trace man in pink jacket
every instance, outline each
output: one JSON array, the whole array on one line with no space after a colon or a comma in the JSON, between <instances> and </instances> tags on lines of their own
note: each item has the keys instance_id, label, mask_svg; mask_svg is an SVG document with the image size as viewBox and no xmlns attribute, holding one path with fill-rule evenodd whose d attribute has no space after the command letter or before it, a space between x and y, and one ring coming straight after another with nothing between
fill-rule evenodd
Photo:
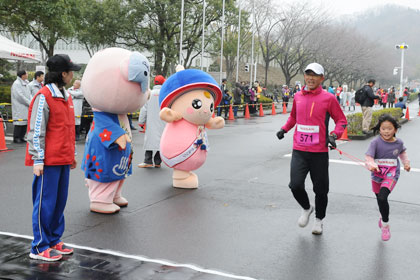
<instances>
[{"instance_id":1,"label":"man in pink jacket","mask_svg":"<svg viewBox=\"0 0 420 280\"><path fill-rule=\"evenodd\" d=\"M322 89L321 83L324 81L324 69L319 63L311 63L305 69L304 77L306 85L294 97L292 110L287 122L277 134L278 139L282 139L286 133L296 125L293 137L293 150L291 162L290 181L289 186L295 198L303 209L300 217L298 221L299 226L304 227L308 224L310 215L314 211L314 207L310 204L308 196L305 190L305 179L309 171L311 178L315 195L315 221L313 226L312 233L317 235L322 234L323 226L322 221L326 214L326 210L328 202L329 181L328 168L329 161L328 150L328 144L336 148L335 140L341 136L347 125L347 121L335 96ZM330 133L328 133L328 124L331 116L335 123L335 129Z\"/></svg>"}]
</instances>

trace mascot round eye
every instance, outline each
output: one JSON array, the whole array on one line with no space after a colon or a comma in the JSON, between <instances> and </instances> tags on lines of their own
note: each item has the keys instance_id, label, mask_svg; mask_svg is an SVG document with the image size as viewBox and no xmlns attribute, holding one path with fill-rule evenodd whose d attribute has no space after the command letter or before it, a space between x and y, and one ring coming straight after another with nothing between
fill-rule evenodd
<instances>
[{"instance_id":1,"label":"mascot round eye","mask_svg":"<svg viewBox=\"0 0 420 280\"><path fill-rule=\"evenodd\" d=\"M212 104L211 102L210 108L210 112L213 112L214 106L213 102Z\"/></svg>"},{"instance_id":2,"label":"mascot round eye","mask_svg":"<svg viewBox=\"0 0 420 280\"><path fill-rule=\"evenodd\" d=\"M193 108L198 109L200 109L202 106L202 101L198 99L194 99L192 102L192 104Z\"/></svg>"},{"instance_id":3,"label":"mascot round eye","mask_svg":"<svg viewBox=\"0 0 420 280\"><path fill-rule=\"evenodd\" d=\"M146 71L144 71L144 75L147 76L148 74L148 72Z\"/></svg>"}]
</instances>

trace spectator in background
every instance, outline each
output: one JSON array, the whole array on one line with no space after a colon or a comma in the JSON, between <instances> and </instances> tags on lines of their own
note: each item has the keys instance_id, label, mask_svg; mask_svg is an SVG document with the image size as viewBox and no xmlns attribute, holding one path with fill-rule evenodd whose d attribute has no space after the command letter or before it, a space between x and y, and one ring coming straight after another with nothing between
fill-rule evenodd
<instances>
[{"instance_id":1,"label":"spectator in background","mask_svg":"<svg viewBox=\"0 0 420 280\"><path fill-rule=\"evenodd\" d=\"M372 118L372 108L374 104L374 100L379 98L380 97L374 94L372 89L375 84L376 81L374 79L370 79L366 85L364 85L363 89L366 97L361 105L362 109L363 118L362 125L362 133L367 134L370 129L370 126Z\"/></svg>"},{"instance_id":2,"label":"spectator in background","mask_svg":"<svg viewBox=\"0 0 420 280\"><path fill-rule=\"evenodd\" d=\"M251 101L251 95L249 87L249 83L245 84L245 82L242 82L242 91L244 98L244 103L249 105L252 102ZM244 117L246 112L244 108ZM248 106L249 110L251 108Z\"/></svg>"},{"instance_id":3,"label":"spectator in background","mask_svg":"<svg viewBox=\"0 0 420 280\"><path fill-rule=\"evenodd\" d=\"M84 97L83 101L82 110L82 114L80 131L81 133L85 133L85 137L83 138L86 138L88 133L90 129L91 124L93 120L93 113L92 109L90 105Z\"/></svg>"},{"instance_id":4,"label":"spectator in background","mask_svg":"<svg viewBox=\"0 0 420 280\"><path fill-rule=\"evenodd\" d=\"M350 99L349 112L351 109L351 107L353 107L353 111L355 111L356 104L355 99L355 93L356 91L352 88L350 92L349 91L350 95Z\"/></svg>"},{"instance_id":5,"label":"spectator in background","mask_svg":"<svg viewBox=\"0 0 420 280\"><path fill-rule=\"evenodd\" d=\"M300 85L295 85L294 89L293 90L293 96L298 92L301 90L299 86Z\"/></svg>"},{"instance_id":6,"label":"spectator in background","mask_svg":"<svg viewBox=\"0 0 420 280\"><path fill-rule=\"evenodd\" d=\"M234 92L234 106L233 108L234 112L234 116L236 119L239 106L240 106L242 101L241 98L242 95L241 84L237 82L235 85L236 85Z\"/></svg>"},{"instance_id":7,"label":"spectator in background","mask_svg":"<svg viewBox=\"0 0 420 280\"><path fill-rule=\"evenodd\" d=\"M333 86L331 84L328 89L328 92L334 95L335 95L335 91Z\"/></svg>"},{"instance_id":8,"label":"spectator in background","mask_svg":"<svg viewBox=\"0 0 420 280\"><path fill-rule=\"evenodd\" d=\"M386 108L387 101L388 95L388 93L386 89L383 89L381 92L381 103L384 109L385 108Z\"/></svg>"},{"instance_id":9,"label":"spectator in background","mask_svg":"<svg viewBox=\"0 0 420 280\"><path fill-rule=\"evenodd\" d=\"M261 97L262 89L262 88L259 83L260 82L256 81L254 83L254 87L256 95L256 103L258 103Z\"/></svg>"},{"instance_id":10,"label":"spectator in background","mask_svg":"<svg viewBox=\"0 0 420 280\"><path fill-rule=\"evenodd\" d=\"M408 99L409 94L409 90L408 87L405 87L403 93L403 102L406 103Z\"/></svg>"},{"instance_id":11,"label":"spectator in background","mask_svg":"<svg viewBox=\"0 0 420 280\"><path fill-rule=\"evenodd\" d=\"M25 70L21 70L17 72L17 78L14 82L11 88L11 96L13 123L14 124L13 141L15 143L26 143L25 137L27 126L28 109L31 102L31 95L27 80L28 76L27 72Z\"/></svg>"},{"instance_id":12,"label":"spectator in background","mask_svg":"<svg viewBox=\"0 0 420 280\"><path fill-rule=\"evenodd\" d=\"M406 109L406 102L405 104L404 99L403 97L399 97L399 102L398 102L395 104L395 108L401 108L402 113L401 117L405 116L404 115L404 109Z\"/></svg>"},{"instance_id":13,"label":"spectator in background","mask_svg":"<svg viewBox=\"0 0 420 280\"><path fill-rule=\"evenodd\" d=\"M255 114L256 112L256 97L257 95L255 87L250 87L249 89L250 101L250 105L249 110L250 114Z\"/></svg>"},{"instance_id":14,"label":"spectator in background","mask_svg":"<svg viewBox=\"0 0 420 280\"><path fill-rule=\"evenodd\" d=\"M44 73L41 71L40 71L35 72L35 73L33 81L31 81L28 85L30 91L31 97L31 98L42 88L44 79Z\"/></svg>"},{"instance_id":15,"label":"spectator in background","mask_svg":"<svg viewBox=\"0 0 420 280\"><path fill-rule=\"evenodd\" d=\"M72 87L69 88L68 91L72 97L74 106L75 121L75 125L76 141L80 141L81 127L81 123L83 103L84 97L81 88L81 81L79 80L75 80Z\"/></svg>"},{"instance_id":16,"label":"spectator in background","mask_svg":"<svg viewBox=\"0 0 420 280\"><path fill-rule=\"evenodd\" d=\"M217 116L221 116L222 111L224 108L224 118L227 119L229 108L230 100L233 98L229 95L227 87L227 79L222 79L222 83L220 87L223 95L221 104L218 106L217 111Z\"/></svg>"},{"instance_id":17,"label":"spectator in background","mask_svg":"<svg viewBox=\"0 0 420 280\"><path fill-rule=\"evenodd\" d=\"M350 92L348 91L348 87L347 85L343 85L342 89L341 98L341 105L344 112L347 105L349 106L349 112L350 110Z\"/></svg>"},{"instance_id":18,"label":"spectator in background","mask_svg":"<svg viewBox=\"0 0 420 280\"><path fill-rule=\"evenodd\" d=\"M392 87L390 90L389 88L389 91L387 99L388 106L389 108L393 108L394 107L395 97L396 99L395 94L395 92Z\"/></svg>"},{"instance_id":19,"label":"spectator in background","mask_svg":"<svg viewBox=\"0 0 420 280\"><path fill-rule=\"evenodd\" d=\"M290 91L288 87L286 86L288 85L283 85L282 89L282 93L283 107L286 106L286 108L287 108L290 96Z\"/></svg>"},{"instance_id":20,"label":"spectator in background","mask_svg":"<svg viewBox=\"0 0 420 280\"><path fill-rule=\"evenodd\" d=\"M162 161L160 155L160 142L161 136L165 127L165 122L161 120L159 115L160 111L159 100L159 95L161 87L165 81L165 78L161 75L157 75L154 80L154 86L151 92L150 97L146 104L142 108L140 112L139 121L140 124L146 124L146 127L144 143L145 157L143 163L137 165L142 168L160 168ZM153 157L153 152L155 154Z\"/></svg>"},{"instance_id":21,"label":"spectator in background","mask_svg":"<svg viewBox=\"0 0 420 280\"><path fill-rule=\"evenodd\" d=\"M273 102L274 102L278 103L279 101L278 102L279 91L277 87L277 85L274 86L273 97Z\"/></svg>"},{"instance_id":22,"label":"spectator in background","mask_svg":"<svg viewBox=\"0 0 420 280\"><path fill-rule=\"evenodd\" d=\"M341 101L342 97L341 99L341 93L343 90L342 86L340 85L339 85L336 90L336 97L339 104L342 105Z\"/></svg>"}]
</instances>

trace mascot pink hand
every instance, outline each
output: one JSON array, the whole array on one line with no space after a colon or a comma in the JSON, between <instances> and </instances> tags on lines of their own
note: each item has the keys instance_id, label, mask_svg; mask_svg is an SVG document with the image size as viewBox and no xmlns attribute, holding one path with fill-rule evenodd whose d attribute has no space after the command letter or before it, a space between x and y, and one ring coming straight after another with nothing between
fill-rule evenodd
<instances>
[{"instance_id":1,"label":"mascot pink hand","mask_svg":"<svg viewBox=\"0 0 420 280\"><path fill-rule=\"evenodd\" d=\"M118 138L115 140L116 145L117 143L121 149L125 149L126 148L126 144L127 142L131 143L131 141L128 135L127 134L123 134L125 135L122 135Z\"/></svg>"}]
</instances>

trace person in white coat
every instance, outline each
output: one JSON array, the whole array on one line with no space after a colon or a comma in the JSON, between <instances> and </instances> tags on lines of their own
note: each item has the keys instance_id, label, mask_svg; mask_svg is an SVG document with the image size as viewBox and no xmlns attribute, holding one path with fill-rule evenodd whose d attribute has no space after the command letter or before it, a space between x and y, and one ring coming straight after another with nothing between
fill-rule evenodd
<instances>
[{"instance_id":1,"label":"person in white coat","mask_svg":"<svg viewBox=\"0 0 420 280\"><path fill-rule=\"evenodd\" d=\"M44 76L44 72L40 71L36 71L34 77L33 81L31 81L28 85L30 91L31 97L31 99L35 96L38 91L43 87Z\"/></svg>"},{"instance_id":2,"label":"person in white coat","mask_svg":"<svg viewBox=\"0 0 420 280\"><path fill-rule=\"evenodd\" d=\"M71 94L73 101L74 107L75 121L76 141L80 141L80 133L82 109L83 105L83 101L84 97L81 88L81 81L79 80L75 80L72 87L70 87L67 91Z\"/></svg>"},{"instance_id":3,"label":"person in white coat","mask_svg":"<svg viewBox=\"0 0 420 280\"><path fill-rule=\"evenodd\" d=\"M15 143L25 143L25 136L27 128L28 109L31 102L31 97L27 79L28 75L25 70L21 70L17 72L17 78L14 82L11 88L11 96L13 123L14 124L13 141Z\"/></svg>"},{"instance_id":4,"label":"person in white coat","mask_svg":"<svg viewBox=\"0 0 420 280\"><path fill-rule=\"evenodd\" d=\"M165 78L161 75L156 75L154 82L154 86L150 94L150 98L147 102L142 108L140 112L139 121L140 124L146 124L146 128L144 144L145 156L144 162L138 165L138 167L143 168L149 168L153 167L157 168L161 167L160 146L160 139L166 123L160 119L159 113L160 113L159 99L159 95L162 84L165 82ZM153 152L155 154L153 157Z\"/></svg>"}]
</instances>

